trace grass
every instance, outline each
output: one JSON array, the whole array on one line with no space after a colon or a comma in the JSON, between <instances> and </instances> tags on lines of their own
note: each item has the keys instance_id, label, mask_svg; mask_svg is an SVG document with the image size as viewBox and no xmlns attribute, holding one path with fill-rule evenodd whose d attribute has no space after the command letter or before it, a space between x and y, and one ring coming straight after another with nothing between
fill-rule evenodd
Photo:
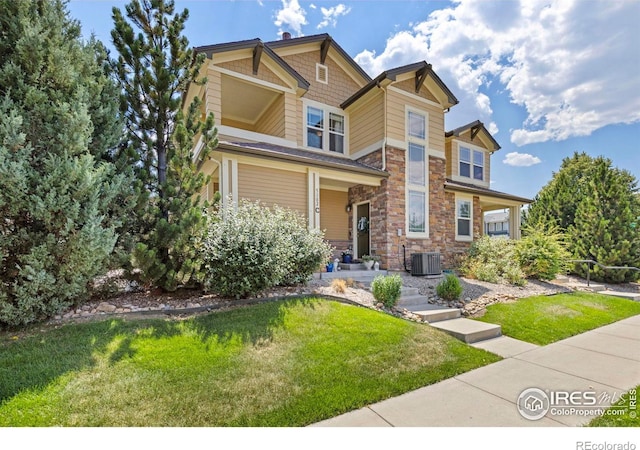
<instances>
[{"instance_id":1,"label":"grass","mask_svg":"<svg viewBox=\"0 0 640 450\"><path fill-rule=\"evenodd\" d=\"M637 395L640 390L640 384L622 396L619 401L614 405L619 408L609 408L608 411L616 411L623 410L625 414L617 415L610 415L606 413L599 417L594 418L587 426L592 427L640 427L640 418L638 414L640 408L638 406L637 399Z\"/></svg>"},{"instance_id":2,"label":"grass","mask_svg":"<svg viewBox=\"0 0 640 450\"><path fill-rule=\"evenodd\" d=\"M501 325L503 334L524 341L540 345L545 345L635 315L640 314L640 303L626 299L603 295L583 292L568 293L549 296L536 296L520 299L516 302L496 304L489 306L485 315L477 320Z\"/></svg>"},{"instance_id":3,"label":"grass","mask_svg":"<svg viewBox=\"0 0 640 450\"><path fill-rule=\"evenodd\" d=\"M269 303L191 318L183 321L154 319L135 321L116 320L68 325L12 340L9 335L0 341L0 426L303 426L432 383L498 360L497 356L468 346L430 327L396 318L367 309L325 300L290 300Z\"/></svg>"}]
</instances>

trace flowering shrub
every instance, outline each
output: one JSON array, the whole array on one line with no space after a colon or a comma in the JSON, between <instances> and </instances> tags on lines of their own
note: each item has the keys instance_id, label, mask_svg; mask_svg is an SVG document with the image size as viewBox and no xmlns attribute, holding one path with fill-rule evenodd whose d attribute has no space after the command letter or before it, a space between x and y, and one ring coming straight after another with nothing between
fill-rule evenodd
<instances>
[{"instance_id":1,"label":"flowering shrub","mask_svg":"<svg viewBox=\"0 0 640 450\"><path fill-rule=\"evenodd\" d=\"M291 284L306 281L321 264L328 259L331 253L331 247L324 241L321 233L308 231L305 220L293 211L275 206L270 209L260 204L242 200L235 208L230 202L208 217L208 228L204 243L205 288L226 297L244 298L274 286Z\"/></svg>"},{"instance_id":2,"label":"flowering shrub","mask_svg":"<svg viewBox=\"0 0 640 450\"><path fill-rule=\"evenodd\" d=\"M522 271L515 253L516 242L508 239L494 238L487 236L483 236L472 243L467 256L461 267L461 271L465 276L487 282L496 283L503 281L515 285L524 285L526 282L525 275Z\"/></svg>"}]
</instances>

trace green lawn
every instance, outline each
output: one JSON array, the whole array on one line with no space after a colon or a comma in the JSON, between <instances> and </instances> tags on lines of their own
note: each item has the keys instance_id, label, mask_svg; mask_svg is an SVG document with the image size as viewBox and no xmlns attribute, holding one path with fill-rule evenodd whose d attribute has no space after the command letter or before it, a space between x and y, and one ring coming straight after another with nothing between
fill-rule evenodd
<instances>
[{"instance_id":1,"label":"green lawn","mask_svg":"<svg viewBox=\"0 0 640 450\"><path fill-rule=\"evenodd\" d=\"M9 335L0 337L0 426L299 426L309 424L455 375L498 360L497 356L468 346L428 326L406 321L367 309L324 300L289 300L268 303L182 320L115 320L71 325L44 331L13 341Z\"/></svg>"},{"instance_id":2,"label":"green lawn","mask_svg":"<svg viewBox=\"0 0 640 450\"><path fill-rule=\"evenodd\" d=\"M495 304L488 307L486 314L477 320L501 325L503 334L524 341L540 345L544 345L617 321L640 313L640 302L636 302L626 299L584 292L575 292L567 294L560 294L549 296L537 296L520 299L512 303Z\"/></svg>"},{"instance_id":3,"label":"green lawn","mask_svg":"<svg viewBox=\"0 0 640 450\"><path fill-rule=\"evenodd\" d=\"M638 405L637 397L640 392L640 384L625 394L624 394L615 405L624 407L624 414L620 415L604 415L593 419L588 425L590 427L640 427L640 408ZM619 408L610 408L610 410L615 410Z\"/></svg>"}]
</instances>

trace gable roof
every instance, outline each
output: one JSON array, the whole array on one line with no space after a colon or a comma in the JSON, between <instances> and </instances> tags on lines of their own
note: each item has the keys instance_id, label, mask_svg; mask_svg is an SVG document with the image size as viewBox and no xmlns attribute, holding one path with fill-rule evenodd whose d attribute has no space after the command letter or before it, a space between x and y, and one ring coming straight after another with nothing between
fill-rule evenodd
<instances>
[{"instance_id":1,"label":"gable roof","mask_svg":"<svg viewBox=\"0 0 640 450\"><path fill-rule=\"evenodd\" d=\"M364 83L367 83L372 79L353 58L327 33L315 35L284 39L267 42L265 45L275 50L282 48L315 43L320 43L321 49L321 62L323 63L329 48L333 48L349 65L351 68L363 78Z\"/></svg>"},{"instance_id":2,"label":"gable roof","mask_svg":"<svg viewBox=\"0 0 640 450\"><path fill-rule=\"evenodd\" d=\"M258 55L258 61L263 52L267 55L288 74L294 78L297 82L298 88L305 90L309 89L310 83L303 77L292 67L287 63L259 38L254 39L196 47L194 49L196 53L205 53L208 58L212 58L213 54L242 50L253 49L254 55Z\"/></svg>"},{"instance_id":3,"label":"gable roof","mask_svg":"<svg viewBox=\"0 0 640 450\"><path fill-rule=\"evenodd\" d=\"M501 147L497 141L493 137L489 132L484 125L479 119L475 121L470 123L446 132L444 137L458 137L462 134L466 133L467 131L471 131L471 138L473 139L479 132L483 132L485 136L493 146L493 149L488 149L492 151L498 151Z\"/></svg>"},{"instance_id":4,"label":"gable roof","mask_svg":"<svg viewBox=\"0 0 640 450\"><path fill-rule=\"evenodd\" d=\"M378 86L386 80L391 82L396 81L397 77L400 75L412 72L416 72L416 89L419 90L427 77L431 78L437 86L446 97L450 107L460 102L433 70L431 65L424 61L419 62L399 67L385 71L372 80L365 86L341 104L341 108L345 109L362 97L373 88Z\"/></svg>"}]
</instances>

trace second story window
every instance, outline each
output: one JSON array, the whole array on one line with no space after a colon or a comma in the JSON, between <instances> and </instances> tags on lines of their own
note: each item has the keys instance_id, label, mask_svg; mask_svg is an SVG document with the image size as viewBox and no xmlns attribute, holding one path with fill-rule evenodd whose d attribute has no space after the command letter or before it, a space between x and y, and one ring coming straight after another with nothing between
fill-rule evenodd
<instances>
[{"instance_id":1,"label":"second story window","mask_svg":"<svg viewBox=\"0 0 640 450\"><path fill-rule=\"evenodd\" d=\"M311 106L307 106L307 121L306 144L309 147L331 151L339 153L344 153L345 126L345 116L340 114L316 107Z\"/></svg>"},{"instance_id":2,"label":"second story window","mask_svg":"<svg viewBox=\"0 0 640 450\"><path fill-rule=\"evenodd\" d=\"M406 178L406 195L407 201L406 206L407 228L409 237L426 237L428 233L428 181L427 135L426 127L427 121L426 114L413 110L407 110L406 132L407 136Z\"/></svg>"},{"instance_id":3,"label":"second story window","mask_svg":"<svg viewBox=\"0 0 640 450\"><path fill-rule=\"evenodd\" d=\"M459 175L462 177L472 178L475 180L484 181L484 152L460 146L459 155Z\"/></svg>"}]
</instances>

